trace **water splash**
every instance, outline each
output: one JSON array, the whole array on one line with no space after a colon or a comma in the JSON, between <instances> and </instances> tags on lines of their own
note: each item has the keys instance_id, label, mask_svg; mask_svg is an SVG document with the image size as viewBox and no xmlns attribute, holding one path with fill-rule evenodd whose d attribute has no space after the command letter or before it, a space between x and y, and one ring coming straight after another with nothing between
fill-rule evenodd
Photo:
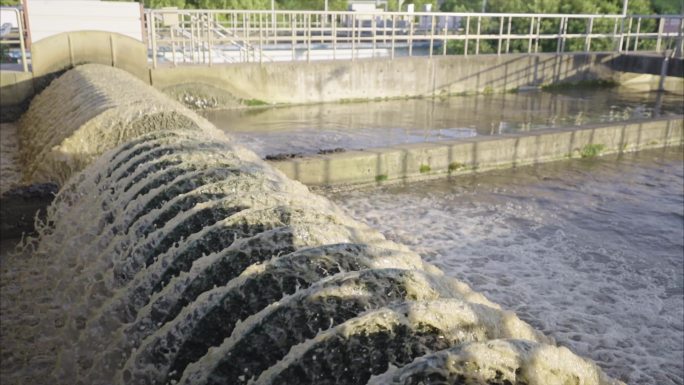
<instances>
[{"instance_id":1,"label":"water splash","mask_svg":"<svg viewBox=\"0 0 684 385\"><path fill-rule=\"evenodd\" d=\"M9 356L2 362L2 375L11 383L89 384L240 383L360 383L391 368L410 364L413 359L468 342L500 338L524 339L546 345L554 343L461 282L447 276L403 246L387 240L379 232L349 217L326 199L310 193L306 187L291 180L200 122L191 127L178 127L162 119L163 132L146 118L133 122L125 115L110 125L96 124L105 112L143 104L141 116L171 103L148 88L141 95L155 95L149 104L141 100L135 84L118 94L109 82L128 84L127 75L105 67L87 66L68 73L47 88L44 95L59 95L62 88L77 102L90 100L88 115L68 101L61 107L38 98L23 121L37 124L26 153L43 162L57 143L81 143L83 148L72 152L78 160L56 161L47 167L34 163L29 169L29 176L49 175L65 182L49 211L34 253L21 262L30 265L29 274L5 275L12 278L12 303L19 308L2 313L3 336L13 334L7 341ZM72 128L84 126L92 133L124 126L122 136L84 134ZM584 378L585 373L568 366L557 375ZM59 121L56 111L63 111L61 124L43 121L51 115ZM104 153L79 172L79 167L100 151ZM176 113L186 117L187 111L178 105ZM40 114L49 109L53 115Z\"/></svg>"}]
</instances>

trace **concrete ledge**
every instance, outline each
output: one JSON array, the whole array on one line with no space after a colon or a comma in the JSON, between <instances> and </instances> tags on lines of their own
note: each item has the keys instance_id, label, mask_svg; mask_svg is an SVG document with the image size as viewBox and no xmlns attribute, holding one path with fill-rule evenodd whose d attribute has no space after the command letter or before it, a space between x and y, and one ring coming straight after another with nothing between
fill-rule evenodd
<instances>
[{"instance_id":1,"label":"concrete ledge","mask_svg":"<svg viewBox=\"0 0 684 385\"><path fill-rule=\"evenodd\" d=\"M492 137L483 136L455 141L415 144L323 155L274 162L270 163L289 177L310 186L329 186L365 184L433 178L544 162L556 160L635 151L642 149L683 144L683 116L664 118L548 130Z\"/></svg>"}]
</instances>

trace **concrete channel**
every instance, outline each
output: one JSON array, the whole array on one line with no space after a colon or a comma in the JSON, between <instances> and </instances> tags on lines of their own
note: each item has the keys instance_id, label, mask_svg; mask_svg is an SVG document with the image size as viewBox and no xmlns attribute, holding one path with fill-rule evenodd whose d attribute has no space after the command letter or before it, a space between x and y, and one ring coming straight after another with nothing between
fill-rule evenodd
<instances>
[{"instance_id":1,"label":"concrete channel","mask_svg":"<svg viewBox=\"0 0 684 385\"><path fill-rule=\"evenodd\" d=\"M479 136L450 141L411 144L388 147L328 154L275 161L270 163L289 177L310 186L321 187L349 185L377 184L435 178L503 168L514 167L569 158L591 157L608 154L628 152L665 146L682 145L684 121L682 115L664 118L556 129L537 130L533 132L509 134L495 137Z\"/></svg>"}]
</instances>

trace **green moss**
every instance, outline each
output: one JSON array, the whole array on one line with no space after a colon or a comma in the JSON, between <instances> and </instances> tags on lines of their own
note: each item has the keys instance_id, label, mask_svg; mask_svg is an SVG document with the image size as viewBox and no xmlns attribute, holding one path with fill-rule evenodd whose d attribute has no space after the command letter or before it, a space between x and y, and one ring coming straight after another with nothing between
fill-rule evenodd
<instances>
[{"instance_id":1,"label":"green moss","mask_svg":"<svg viewBox=\"0 0 684 385\"><path fill-rule=\"evenodd\" d=\"M648 145L652 146L657 145L660 143L656 140L652 140L648 142Z\"/></svg>"},{"instance_id":2,"label":"green moss","mask_svg":"<svg viewBox=\"0 0 684 385\"><path fill-rule=\"evenodd\" d=\"M448 166L449 173L450 172L457 171L461 169L465 168L465 164L458 162L451 162Z\"/></svg>"},{"instance_id":3,"label":"green moss","mask_svg":"<svg viewBox=\"0 0 684 385\"><path fill-rule=\"evenodd\" d=\"M264 101L257 99L245 99L247 100L243 100L243 103L248 106L252 107L253 106L263 106L268 105L268 103Z\"/></svg>"},{"instance_id":4,"label":"green moss","mask_svg":"<svg viewBox=\"0 0 684 385\"><path fill-rule=\"evenodd\" d=\"M421 165L419 170L421 174L422 173L426 173L431 171L431 167L428 165L423 165L425 164Z\"/></svg>"},{"instance_id":5,"label":"green moss","mask_svg":"<svg viewBox=\"0 0 684 385\"><path fill-rule=\"evenodd\" d=\"M557 91L564 90L582 88L580 89L601 88L610 88L618 86L620 84L618 82L611 80L595 79L590 80L582 80L578 81L562 82L551 84L544 85L540 88L545 91Z\"/></svg>"},{"instance_id":6,"label":"green moss","mask_svg":"<svg viewBox=\"0 0 684 385\"><path fill-rule=\"evenodd\" d=\"M489 86L487 86L483 89L482 93L486 95L493 94L494 92L494 91L493 87Z\"/></svg>"},{"instance_id":7,"label":"green moss","mask_svg":"<svg viewBox=\"0 0 684 385\"><path fill-rule=\"evenodd\" d=\"M584 158L592 158L599 155L605 149L605 145L601 144L587 144L587 145L583 147L580 153L581 157Z\"/></svg>"},{"instance_id":8,"label":"green moss","mask_svg":"<svg viewBox=\"0 0 684 385\"><path fill-rule=\"evenodd\" d=\"M375 177L376 182L380 182L387 181L388 177L386 174L380 174Z\"/></svg>"}]
</instances>

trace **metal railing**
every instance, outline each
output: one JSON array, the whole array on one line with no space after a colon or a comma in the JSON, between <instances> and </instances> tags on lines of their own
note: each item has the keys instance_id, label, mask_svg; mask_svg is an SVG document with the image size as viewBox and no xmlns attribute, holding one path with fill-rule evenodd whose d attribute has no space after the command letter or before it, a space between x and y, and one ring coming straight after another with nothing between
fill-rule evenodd
<instances>
[{"instance_id":1,"label":"metal railing","mask_svg":"<svg viewBox=\"0 0 684 385\"><path fill-rule=\"evenodd\" d=\"M15 23L8 22L8 20L3 17L0 27L0 53L2 56L2 62L9 58L14 61L20 61L24 72L28 72L27 50L26 49L24 34L25 29L22 14L18 8L1 8L3 14L13 13Z\"/></svg>"},{"instance_id":2,"label":"metal railing","mask_svg":"<svg viewBox=\"0 0 684 385\"><path fill-rule=\"evenodd\" d=\"M158 62L214 65L223 62L245 62L355 59L373 57L498 54L515 53L612 51L617 52L645 51L658 52L673 50L681 55L682 45L683 15L626 15L477 13L395 12L372 12L275 11L154 9L145 11L153 66L157 66Z\"/></svg>"}]
</instances>

